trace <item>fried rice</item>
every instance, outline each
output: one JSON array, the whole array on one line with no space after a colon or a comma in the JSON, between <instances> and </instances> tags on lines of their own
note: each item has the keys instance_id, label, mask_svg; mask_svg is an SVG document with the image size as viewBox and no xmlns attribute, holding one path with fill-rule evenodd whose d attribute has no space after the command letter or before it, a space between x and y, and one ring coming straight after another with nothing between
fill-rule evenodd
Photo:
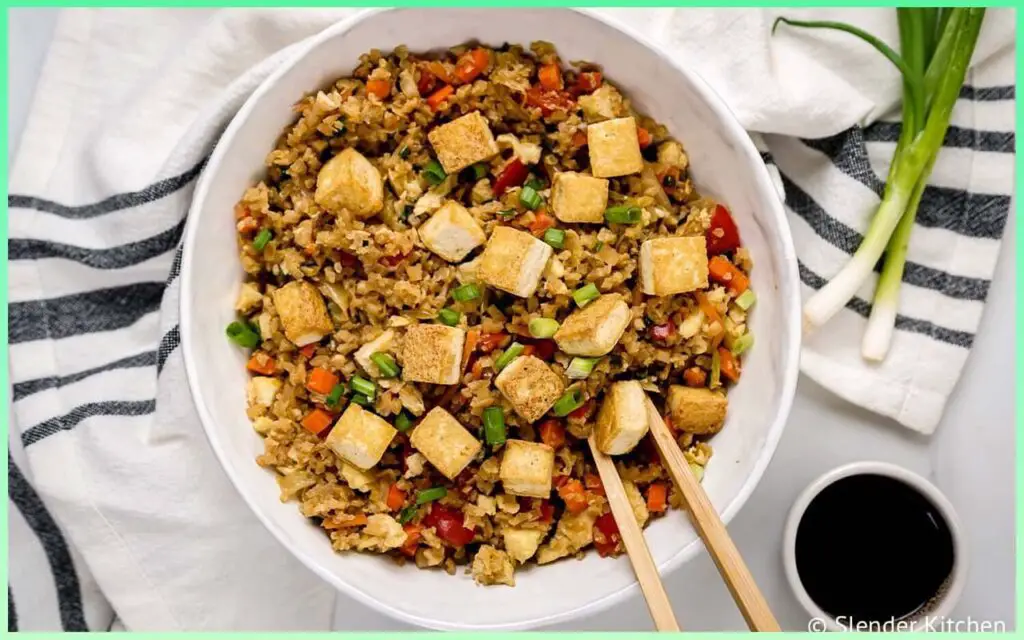
<instances>
[{"instance_id":1,"label":"fried rice","mask_svg":"<svg viewBox=\"0 0 1024 640\"><path fill-rule=\"evenodd\" d=\"M457 46L441 55L370 51L351 74L295 103L296 119L268 154L264 179L246 191L235 209L241 260L246 276L228 335L252 351L247 413L265 444L257 463L276 473L282 501L296 501L302 514L322 528L335 550L371 552L453 574L462 566L481 584L514 584L515 570L584 554L591 545L604 557L624 551L585 440L597 424L633 438L615 461L641 527L683 503L651 445L607 399L612 387L651 394L695 472L701 477L713 451L708 441L724 424L726 385L739 379L739 354L753 342L746 325L751 262L725 206L699 194L690 179L686 152L664 127L643 114L590 63L563 63L550 43L519 47ZM666 239L667 254L642 257L646 242ZM613 327L612 310L624 310L622 323ZM608 310L581 316L589 304Z\"/></svg>"}]
</instances>

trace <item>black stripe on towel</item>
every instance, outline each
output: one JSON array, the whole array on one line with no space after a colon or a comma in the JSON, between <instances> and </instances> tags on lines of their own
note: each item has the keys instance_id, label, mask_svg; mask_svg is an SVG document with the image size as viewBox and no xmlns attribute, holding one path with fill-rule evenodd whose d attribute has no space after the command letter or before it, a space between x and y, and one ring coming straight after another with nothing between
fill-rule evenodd
<instances>
[{"instance_id":1,"label":"black stripe on towel","mask_svg":"<svg viewBox=\"0 0 1024 640\"><path fill-rule=\"evenodd\" d=\"M173 352L180 344L180 327L176 325L163 336L160 342L157 352L157 374L161 373L167 360Z\"/></svg>"},{"instance_id":2,"label":"black stripe on towel","mask_svg":"<svg viewBox=\"0 0 1024 640\"><path fill-rule=\"evenodd\" d=\"M146 400L142 401L109 401L80 405L67 414L46 421L32 427L23 432L22 437L23 445L27 447L47 437L62 431L67 431L72 429L85 419L96 416L138 416L152 414L155 410L155 400Z\"/></svg>"},{"instance_id":3,"label":"black stripe on towel","mask_svg":"<svg viewBox=\"0 0 1024 640\"><path fill-rule=\"evenodd\" d=\"M961 86L959 96L961 99L978 101L1006 101L1015 99L1015 85L980 87L976 87L968 85Z\"/></svg>"},{"instance_id":4,"label":"black stripe on towel","mask_svg":"<svg viewBox=\"0 0 1024 640\"><path fill-rule=\"evenodd\" d=\"M151 184L141 190L113 195L96 203L87 205L71 206L31 196L13 194L8 196L8 208L31 209L51 213L63 217L75 219L86 219L112 212L139 206L165 197L181 189L190 183L200 174L209 157L205 157L195 165L183 173Z\"/></svg>"},{"instance_id":5,"label":"black stripe on towel","mask_svg":"<svg viewBox=\"0 0 1024 640\"><path fill-rule=\"evenodd\" d=\"M18 623L17 612L13 595L9 584L8 587L8 632L18 632Z\"/></svg>"},{"instance_id":6,"label":"black stripe on towel","mask_svg":"<svg viewBox=\"0 0 1024 640\"><path fill-rule=\"evenodd\" d=\"M56 298L14 303L9 305L9 339L11 344L47 338L57 339L84 334L118 329L132 324L145 315L158 309L164 290L163 282L145 282L98 290Z\"/></svg>"},{"instance_id":7,"label":"black stripe on towel","mask_svg":"<svg viewBox=\"0 0 1024 640\"><path fill-rule=\"evenodd\" d=\"M861 234L831 216L817 203L784 174L780 173L785 189L787 207L807 222L817 235L839 249L852 255L860 245L863 239ZM903 281L909 284L933 290L954 298L979 301L985 301L989 287L989 280L958 276L913 262L907 261L905 265Z\"/></svg>"},{"instance_id":8,"label":"black stripe on towel","mask_svg":"<svg viewBox=\"0 0 1024 640\"><path fill-rule=\"evenodd\" d=\"M946 132L942 146L953 148L963 148L989 152L1010 153L1015 152L1015 136L1014 132L978 130L950 125ZM901 129L901 122L887 122L879 121L864 129L864 139L869 142L897 143Z\"/></svg>"},{"instance_id":9,"label":"black stripe on towel","mask_svg":"<svg viewBox=\"0 0 1024 640\"><path fill-rule=\"evenodd\" d=\"M73 261L93 268L107 270L123 268L138 264L166 253L178 245L185 224L183 220L171 228L151 237L135 242L103 249L92 249L35 239L13 238L8 241L8 254L10 260L34 260L50 258L57 258Z\"/></svg>"},{"instance_id":10,"label":"black stripe on towel","mask_svg":"<svg viewBox=\"0 0 1024 640\"><path fill-rule=\"evenodd\" d=\"M901 315L897 315L895 323L896 329L920 334L954 346L970 349L973 343L974 335L970 333L946 328L927 321L908 317ZM798 260L798 267L801 279L803 283L816 290L824 286L827 281ZM858 297L854 297L846 304L847 308L866 318L870 316L871 304Z\"/></svg>"},{"instance_id":11,"label":"black stripe on towel","mask_svg":"<svg viewBox=\"0 0 1024 640\"><path fill-rule=\"evenodd\" d=\"M183 245L179 244L176 251L166 283L168 287L180 274L183 255Z\"/></svg>"},{"instance_id":12,"label":"black stripe on towel","mask_svg":"<svg viewBox=\"0 0 1024 640\"><path fill-rule=\"evenodd\" d=\"M61 377L55 376L35 379L13 384L13 400L17 401L32 394L48 389L62 387L85 379L97 374L108 371L127 368L139 368L152 366L157 363L157 352L149 351L120 359L97 367Z\"/></svg>"},{"instance_id":13,"label":"black stripe on towel","mask_svg":"<svg viewBox=\"0 0 1024 640\"><path fill-rule=\"evenodd\" d=\"M88 631L84 616L80 586L69 548L58 526L35 491L22 474L9 454L8 459L8 470L9 496L39 540L45 552L56 589L62 627L64 631ZM13 611L13 600L9 588L9 612Z\"/></svg>"}]
</instances>

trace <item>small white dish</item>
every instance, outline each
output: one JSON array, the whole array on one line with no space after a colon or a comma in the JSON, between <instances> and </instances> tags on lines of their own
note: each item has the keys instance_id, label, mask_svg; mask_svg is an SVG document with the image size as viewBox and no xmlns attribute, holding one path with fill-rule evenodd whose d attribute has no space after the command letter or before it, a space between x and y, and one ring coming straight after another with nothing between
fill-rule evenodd
<instances>
[{"instance_id":1,"label":"small white dish","mask_svg":"<svg viewBox=\"0 0 1024 640\"><path fill-rule=\"evenodd\" d=\"M815 479L797 498L788 515L783 533L783 562L787 580L797 599L812 619L809 631L838 631L873 630L853 628L853 624L834 618L815 603L802 584L797 567L795 547L798 527L810 503L827 487L841 479L859 475L878 475L893 478L911 487L932 503L944 519L952 536L954 561L951 577L940 597L925 609L900 622L901 626L894 630L923 630L926 626L926 618L939 619L947 617L957 602L966 583L968 567L968 550L963 529L951 503L931 482L912 472L890 463L863 460L838 467Z\"/></svg>"},{"instance_id":2,"label":"small white dish","mask_svg":"<svg viewBox=\"0 0 1024 640\"><path fill-rule=\"evenodd\" d=\"M709 498L727 524L750 496L771 459L788 417L797 379L800 338L800 295L795 253L782 205L756 148L723 102L694 74L646 40L587 12L564 9L430 9L369 10L327 29L306 42L256 89L223 133L196 189L184 240L181 299L182 348L191 391L211 446L232 482L260 520L287 549L332 586L367 605L414 625L449 630L512 630L552 624L586 616L623 600L638 588L627 558L604 559L591 552L580 562L570 560L517 572L515 588L477 586L468 574L453 576L398 565L377 555L335 553L322 531L302 517L295 503L281 504L273 474L254 463L263 446L245 414L245 354L224 337L224 327L234 319L233 305L242 280L232 209L244 190L264 175L263 161L282 129L295 118L291 107L300 96L352 71L360 55L374 48L387 51L403 43L417 53L477 40L494 46L543 40L556 44L563 60L592 60L646 112L664 124L685 145L699 189L728 204L754 260L752 285L759 297L750 320L758 341L744 361L743 379L731 394L727 425L713 440L715 452L704 481ZM675 511L651 525L645 533L659 570L667 573L701 552L701 543L683 512Z\"/></svg>"}]
</instances>

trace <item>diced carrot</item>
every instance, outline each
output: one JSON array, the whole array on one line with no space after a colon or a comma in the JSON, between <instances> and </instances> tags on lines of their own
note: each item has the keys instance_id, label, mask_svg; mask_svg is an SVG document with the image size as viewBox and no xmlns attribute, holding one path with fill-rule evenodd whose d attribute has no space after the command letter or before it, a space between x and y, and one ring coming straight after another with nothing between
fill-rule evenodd
<instances>
[{"instance_id":1,"label":"diced carrot","mask_svg":"<svg viewBox=\"0 0 1024 640\"><path fill-rule=\"evenodd\" d=\"M579 514L587 508L588 502L583 485L577 479L570 479L558 488L558 493L566 505L566 509L572 514Z\"/></svg>"},{"instance_id":2,"label":"diced carrot","mask_svg":"<svg viewBox=\"0 0 1024 640\"><path fill-rule=\"evenodd\" d=\"M528 88L524 96L524 101L527 106L536 107L540 109L543 116L549 115L555 111L567 111L575 105L575 102L570 94L565 91L553 90L548 90L538 85Z\"/></svg>"},{"instance_id":3,"label":"diced carrot","mask_svg":"<svg viewBox=\"0 0 1024 640\"><path fill-rule=\"evenodd\" d=\"M735 295L740 295L749 288L749 278L737 267L722 256L713 256L709 261L708 265L709 271L709 277L714 281L724 285Z\"/></svg>"},{"instance_id":4,"label":"diced carrot","mask_svg":"<svg viewBox=\"0 0 1024 640\"><path fill-rule=\"evenodd\" d=\"M685 369L682 375L687 386L694 387L703 387L706 383L707 374L704 370L696 366Z\"/></svg>"},{"instance_id":5,"label":"diced carrot","mask_svg":"<svg viewBox=\"0 0 1024 640\"><path fill-rule=\"evenodd\" d=\"M554 218L548 214L545 209L541 209L536 212L534 219L529 225L530 232L534 235L538 235L542 234L548 229L552 227L556 224Z\"/></svg>"},{"instance_id":6,"label":"diced carrot","mask_svg":"<svg viewBox=\"0 0 1024 640\"><path fill-rule=\"evenodd\" d=\"M386 500L386 504L391 511L396 511L402 508L406 498L405 492L400 489L397 484L397 483L390 485Z\"/></svg>"},{"instance_id":7,"label":"diced carrot","mask_svg":"<svg viewBox=\"0 0 1024 640\"><path fill-rule=\"evenodd\" d=\"M605 492L602 481L599 475L590 473L584 475L584 484L588 491L600 495L604 496Z\"/></svg>"},{"instance_id":8,"label":"diced carrot","mask_svg":"<svg viewBox=\"0 0 1024 640\"><path fill-rule=\"evenodd\" d=\"M417 84L418 93L422 96L431 92L436 85L437 79L433 73L427 67L420 68L420 75Z\"/></svg>"},{"instance_id":9,"label":"diced carrot","mask_svg":"<svg viewBox=\"0 0 1024 640\"><path fill-rule=\"evenodd\" d=\"M470 368L473 379L476 380L481 378L483 373L483 366L481 360L477 359Z\"/></svg>"},{"instance_id":10,"label":"diced carrot","mask_svg":"<svg viewBox=\"0 0 1024 640\"><path fill-rule=\"evenodd\" d=\"M449 97L451 96L454 90L451 85L446 85L439 89L429 96L426 100L427 103L432 109L437 110L442 103Z\"/></svg>"},{"instance_id":11,"label":"diced carrot","mask_svg":"<svg viewBox=\"0 0 1024 640\"><path fill-rule=\"evenodd\" d=\"M565 444L566 440L564 427L558 419L549 419L540 424L539 430L542 442L556 450Z\"/></svg>"},{"instance_id":12,"label":"diced carrot","mask_svg":"<svg viewBox=\"0 0 1024 640\"><path fill-rule=\"evenodd\" d=\"M469 83L478 77L487 67L489 63L489 53L484 49L479 48L469 51L460 58L455 70L456 77L463 83Z\"/></svg>"},{"instance_id":13,"label":"diced carrot","mask_svg":"<svg viewBox=\"0 0 1024 640\"><path fill-rule=\"evenodd\" d=\"M714 322L718 322L721 326L722 322L722 318L715 306L708 300L706 294L701 291L696 291L695 295L697 299L699 307L704 314L709 323Z\"/></svg>"},{"instance_id":14,"label":"diced carrot","mask_svg":"<svg viewBox=\"0 0 1024 640\"><path fill-rule=\"evenodd\" d=\"M591 93L601 86L602 82L602 75L600 71L585 71L578 74L576 82L571 91L575 94L587 94Z\"/></svg>"},{"instance_id":15,"label":"diced carrot","mask_svg":"<svg viewBox=\"0 0 1024 640\"><path fill-rule=\"evenodd\" d=\"M323 520L323 527L330 530L344 528L364 526L368 523L368 517L364 514L360 513L344 518L336 516Z\"/></svg>"},{"instance_id":16,"label":"diced carrot","mask_svg":"<svg viewBox=\"0 0 1024 640\"><path fill-rule=\"evenodd\" d=\"M240 203L237 203L234 208L234 211L236 220L240 220L249 216L250 214L248 207Z\"/></svg>"},{"instance_id":17,"label":"diced carrot","mask_svg":"<svg viewBox=\"0 0 1024 640\"><path fill-rule=\"evenodd\" d=\"M408 523L403 528L406 534L406 540L400 548L400 551L405 555L411 557L415 556L419 541L421 538L422 525Z\"/></svg>"},{"instance_id":18,"label":"diced carrot","mask_svg":"<svg viewBox=\"0 0 1024 640\"><path fill-rule=\"evenodd\" d=\"M381 79L371 79L366 82L367 93L376 97L382 100L386 98L390 94L391 86L388 81Z\"/></svg>"},{"instance_id":19,"label":"diced carrot","mask_svg":"<svg viewBox=\"0 0 1024 640\"><path fill-rule=\"evenodd\" d=\"M588 139L587 134L583 131L577 131L573 136L571 140L573 147L577 149L581 148L588 145Z\"/></svg>"},{"instance_id":20,"label":"diced carrot","mask_svg":"<svg viewBox=\"0 0 1024 640\"><path fill-rule=\"evenodd\" d=\"M645 148L651 144L652 140L650 133L646 129L642 127L637 127L637 133L639 145L641 148Z\"/></svg>"},{"instance_id":21,"label":"diced carrot","mask_svg":"<svg viewBox=\"0 0 1024 640\"><path fill-rule=\"evenodd\" d=\"M305 416L301 423L304 428L314 434L318 435L331 425L333 418L329 413L321 409L317 408Z\"/></svg>"},{"instance_id":22,"label":"diced carrot","mask_svg":"<svg viewBox=\"0 0 1024 640\"><path fill-rule=\"evenodd\" d=\"M251 357L247 363L247 368L249 371L263 375L273 375L276 371L276 364L273 358L264 352L255 352Z\"/></svg>"},{"instance_id":23,"label":"diced carrot","mask_svg":"<svg viewBox=\"0 0 1024 640\"><path fill-rule=\"evenodd\" d=\"M646 501L648 510L654 513L660 513L666 510L667 506L667 488L665 484L656 482L648 486Z\"/></svg>"},{"instance_id":24,"label":"diced carrot","mask_svg":"<svg viewBox=\"0 0 1024 640\"><path fill-rule=\"evenodd\" d=\"M535 355L536 351L536 347L531 344L526 344L521 354L523 356L530 356Z\"/></svg>"},{"instance_id":25,"label":"diced carrot","mask_svg":"<svg viewBox=\"0 0 1024 640\"><path fill-rule=\"evenodd\" d=\"M305 346L300 349L300 354L307 358L313 357L317 344L313 343Z\"/></svg>"},{"instance_id":26,"label":"diced carrot","mask_svg":"<svg viewBox=\"0 0 1024 640\"><path fill-rule=\"evenodd\" d=\"M563 89L563 81L560 69L557 63L549 63L541 66L538 72L538 77L540 85L545 89L550 90L559 90Z\"/></svg>"},{"instance_id":27,"label":"diced carrot","mask_svg":"<svg viewBox=\"0 0 1024 640\"><path fill-rule=\"evenodd\" d=\"M329 394L336 384L338 384L339 378L337 375L326 369L319 367L315 367L310 372L307 378L306 387L315 393L324 394Z\"/></svg>"},{"instance_id":28,"label":"diced carrot","mask_svg":"<svg viewBox=\"0 0 1024 640\"><path fill-rule=\"evenodd\" d=\"M481 333L478 339L477 348L484 353L489 353L497 348L506 345L510 338L509 334L502 332L494 332L492 333Z\"/></svg>"},{"instance_id":29,"label":"diced carrot","mask_svg":"<svg viewBox=\"0 0 1024 640\"><path fill-rule=\"evenodd\" d=\"M734 383L739 381L740 376L740 366L738 360L731 351L722 347L718 347L718 352L720 360L720 371L723 376Z\"/></svg>"},{"instance_id":30,"label":"diced carrot","mask_svg":"<svg viewBox=\"0 0 1024 640\"><path fill-rule=\"evenodd\" d=\"M236 228L240 234L249 234L257 230L260 225L253 217L249 216L244 218L237 223Z\"/></svg>"}]
</instances>

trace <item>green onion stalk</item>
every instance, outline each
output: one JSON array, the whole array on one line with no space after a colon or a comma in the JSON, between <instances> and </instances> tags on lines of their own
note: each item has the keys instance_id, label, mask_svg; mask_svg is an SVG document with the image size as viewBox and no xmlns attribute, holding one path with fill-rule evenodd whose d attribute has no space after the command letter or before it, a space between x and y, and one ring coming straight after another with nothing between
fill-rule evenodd
<instances>
[{"instance_id":1,"label":"green onion stalk","mask_svg":"<svg viewBox=\"0 0 1024 640\"><path fill-rule=\"evenodd\" d=\"M780 18L776 21L799 27L841 30L860 38L873 46L896 66L903 78L902 128L888 176L882 200L858 249L841 271L806 302L803 313L805 332L823 325L852 299L857 291L872 274L876 263L885 253L885 261L876 288L871 312L862 345L862 354L866 359L881 361L889 350L896 321L900 289L910 236L920 201L949 125L950 118L972 57L985 12L985 8L906 8L897 10L900 38L900 54L894 51L883 42L856 27L842 23L822 21L798 21Z\"/></svg>"}]
</instances>

